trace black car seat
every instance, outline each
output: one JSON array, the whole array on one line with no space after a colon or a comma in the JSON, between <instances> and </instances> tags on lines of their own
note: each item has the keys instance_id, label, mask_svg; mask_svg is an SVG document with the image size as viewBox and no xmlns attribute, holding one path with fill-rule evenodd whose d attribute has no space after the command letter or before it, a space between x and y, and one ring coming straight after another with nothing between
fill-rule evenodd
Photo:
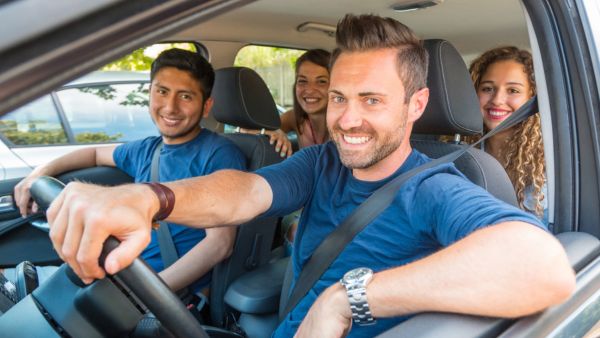
<instances>
[{"instance_id":1,"label":"black car seat","mask_svg":"<svg viewBox=\"0 0 600 338\"><path fill-rule=\"evenodd\" d=\"M431 39L423 42L429 54L429 70L427 84L430 90L429 102L423 115L415 124L413 128L411 142L413 147L432 158L437 158L462 148L467 145L442 142L438 140L440 135L453 135L468 136L480 134L483 128L483 122L478 99L464 61L458 52L447 40ZM457 168L474 183L482 187L499 199L513 205L517 205L516 194L508 176L503 168L495 158L480 149L471 149L454 162ZM426 135L434 137L421 137Z\"/></svg>"},{"instance_id":2,"label":"black car seat","mask_svg":"<svg viewBox=\"0 0 600 338\"><path fill-rule=\"evenodd\" d=\"M416 123L413 132L428 135L475 135L482 125L477 97L463 61L459 54L448 41L433 39L424 41L430 56L428 83L431 93L429 103L423 117ZM517 320L463 315L448 313L425 313L419 314L378 336L382 338L405 338L418 336L429 337L447 336L458 337L495 337L500 335ZM503 169L497 161L486 153L474 148L456 161L455 165L470 179L503 201L516 205L516 197L511 183ZM555 235L565 249L569 261L576 272L580 271L600 254L600 241L592 235L580 232L567 232ZM414 147L431 157L439 157L465 145L451 144L442 144L438 141L417 136L411 142ZM557 309L551 309L535 316L546 318L556 316ZM539 317L536 322L544 323ZM567 302L564 306L573 306Z\"/></svg>"},{"instance_id":3,"label":"black car seat","mask_svg":"<svg viewBox=\"0 0 600 338\"><path fill-rule=\"evenodd\" d=\"M260 76L252 69L241 67L230 67L217 70L212 96L215 102L212 111L213 116L218 122L244 128L259 130L263 128L270 130L278 129L280 125L280 118L274 101L266 85ZM278 220L275 216L253 220L239 226L233 252L230 257L216 266L213 270L210 297L210 308L212 325L223 326L228 311L223 301L225 291L231 282L244 273L248 272L268 262ZM269 137L265 135L256 135L235 133L224 135L239 147L248 160L247 164L249 172L265 166L280 162L282 159L275 150L273 145L269 145Z\"/></svg>"}]
</instances>

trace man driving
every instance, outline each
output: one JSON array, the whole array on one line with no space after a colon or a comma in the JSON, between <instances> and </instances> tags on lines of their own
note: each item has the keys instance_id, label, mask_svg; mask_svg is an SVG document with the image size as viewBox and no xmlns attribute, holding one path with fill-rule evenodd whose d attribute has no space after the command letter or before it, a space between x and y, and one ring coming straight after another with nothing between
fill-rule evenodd
<instances>
[{"instance_id":1,"label":"man driving","mask_svg":"<svg viewBox=\"0 0 600 338\"><path fill-rule=\"evenodd\" d=\"M301 150L284 162L249 173L226 169L211 175L163 184L163 192L174 194L174 208L168 216L164 215L164 205L146 185L135 185L107 188L79 183L69 184L48 210L52 241L59 254L85 282L115 273L130 264L148 243L152 219L159 215L169 221L199 227L236 225L258 216L284 215L304 206L292 255L295 279L321 241L351 212L377 189L395 177L431 160L410 147L409 139L413 124L422 114L428 101L427 74L427 53L421 42L409 28L392 19L369 15L346 15L338 25L336 35L337 48L332 56L327 125L332 141ZM407 181L398 192L394 202L348 244L345 249L277 328L274 337L341 337L372 337L399 323L413 313L427 311L453 312L487 316L514 317L530 314L565 300L574 289L574 275L561 246L535 217L497 200L484 190L470 182L451 164L442 164L419 173ZM98 258L104 241L110 234L121 240L121 245L107 256L104 268L98 265ZM349 299L346 288L351 283L363 290L358 304ZM358 275L373 277L359 282Z\"/></svg>"}]
</instances>

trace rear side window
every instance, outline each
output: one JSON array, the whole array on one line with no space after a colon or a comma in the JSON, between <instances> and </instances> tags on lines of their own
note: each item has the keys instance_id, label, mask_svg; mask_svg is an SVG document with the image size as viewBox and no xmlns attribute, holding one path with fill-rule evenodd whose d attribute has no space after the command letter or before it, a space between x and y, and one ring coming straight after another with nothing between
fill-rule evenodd
<instances>
[{"instance_id":1,"label":"rear side window","mask_svg":"<svg viewBox=\"0 0 600 338\"><path fill-rule=\"evenodd\" d=\"M80 144L91 143L120 142L136 140L152 135L159 135L149 115L148 108L148 97L149 83L133 83L131 84L115 84L66 89L57 92L61 105L71 129L75 142Z\"/></svg>"},{"instance_id":2,"label":"rear side window","mask_svg":"<svg viewBox=\"0 0 600 338\"><path fill-rule=\"evenodd\" d=\"M0 132L4 138L15 146L46 145L52 145L67 144L68 140L64 129L61 123L55 106L51 97L47 95L5 115L0 118Z\"/></svg>"},{"instance_id":3,"label":"rear side window","mask_svg":"<svg viewBox=\"0 0 600 338\"><path fill-rule=\"evenodd\" d=\"M208 58L206 47L194 42L167 42L144 47L106 65L99 70L106 74L99 85L96 79L87 84L84 79L79 84L58 89L54 98L49 95L0 117L0 134L9 146L29 146L75 144L89 144L132 141L159 134L149 114L149 72L152 62L162 51L172 48L180 48L199 53ZM135 77L125 79L117 73L130 73ZM134 76L137 72L142 72L144 77Z\"/></svg>"},{"instance_id":4,"label":"rear side window","mask_svg":"<svg viewBox=\"0 0 600 338\"><path fill-rule=\"evenodd\" d=\"M306 51L304 50L266 46L249 45L240 49L234 62L234 66L241 66L250 68L257 72L265 82L271 93L277 106L280 115L293 107L293 103L295 76L295 63L298 57ZM225 132L231 132L236 128L225 124Z\"/></svg>"},{"instance_id":5,"label":"rear side window","mask_svg":"<svg viewBox=\"0 0 600 338\"><path fill-rule=\"evenodd\" d=\"M168 42L166 43L159 43L138 49L127 55L106 65L101 68L102 71L149 71L152 63L161 52L168 49L177 48L192 51L200 54L208 60L209 58L207 49L201 44L193 42Z\"/></svg>"},{"instance_id":6,"label":"rear side window","mask_svg":"<svg viewBox=\"0 0 600 338\"><path fill-rule=\"evenodd\" d=\"M287 110L293 106L293 97L294 93L293 88L295 80L295 63L298 57L306 51L295 49L265 46L259 46L251 45L242 48L238 53L234 62L234 66L242 66L250 68L256 71L266 83L277 105L281 106Z\"/></svg>"}]
</instances>

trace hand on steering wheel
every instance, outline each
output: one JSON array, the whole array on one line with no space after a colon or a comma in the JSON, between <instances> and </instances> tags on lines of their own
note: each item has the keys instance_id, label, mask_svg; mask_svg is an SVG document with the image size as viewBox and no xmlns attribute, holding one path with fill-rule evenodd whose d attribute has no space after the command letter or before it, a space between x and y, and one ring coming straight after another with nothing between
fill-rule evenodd
<instances>
[{"instance_id":1,"label":"hand on steering wheel","mask_svg":"<svg viewBox=\"0 0 600 338\"><path fill-rule=\"evenodd\" d=\"M93 209L93 200L111 198L113 189L78 183L71 184L57 197L63 185L60 181L49 177L41 177L31 186L31 194L42 209L51 204L49 219L51 226L50 231L55 248L60 248L59 255L68 259L75 272L86 278L104 277L105 273L99 266L98 258L101 257L101 263L110 268L109 274L122 270L116 274L123 282L148 308L164 326L177 337L208 337L205 331L181 301L147 264L137 257L149 240L150 223L142 223L147 215L136 215L117 201L106 208L87 213L85 212ZM148 240L133 240L126 229L119 229L117 224L126 224L131 221L137 221L136 231L147 232ZM105 221L108 213L118 218L122 214L121 223ZM138 198L145 199L132 190L131 195ZM114 234L123 241L121 243L109 234ZM124 190L136 186L125 186ZM71 264L77 265L78 272ZM139 187L143 193L145 187Z\"/></svg>"}]
</instances>

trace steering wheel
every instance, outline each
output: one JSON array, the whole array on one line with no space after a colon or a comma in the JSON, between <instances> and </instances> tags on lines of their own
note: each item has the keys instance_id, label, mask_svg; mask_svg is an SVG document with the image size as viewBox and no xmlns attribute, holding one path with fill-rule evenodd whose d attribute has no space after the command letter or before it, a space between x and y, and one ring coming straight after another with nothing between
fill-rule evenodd
<instances>
[{"instance_id":1,"label":"steering wheel","mask_svg":"<svg viewBox=\"0 0 600 338\"><path fill-rule=\"evenodd\" d=\"M177 337L197 337L208 338L207 333L180 300L160 278L141 258L137 258L131 265L116 274L131 291L139 298L156 317L166 329ZM30 190L32 198L36 201L40 209L45 211L62 190L65 184L54 178L45 176L38 179L34 182ZM112 236L105 241L100 261L101 266L103 266L106 255L119 245L119 241Z\"/></svg>"}]
</instances>

